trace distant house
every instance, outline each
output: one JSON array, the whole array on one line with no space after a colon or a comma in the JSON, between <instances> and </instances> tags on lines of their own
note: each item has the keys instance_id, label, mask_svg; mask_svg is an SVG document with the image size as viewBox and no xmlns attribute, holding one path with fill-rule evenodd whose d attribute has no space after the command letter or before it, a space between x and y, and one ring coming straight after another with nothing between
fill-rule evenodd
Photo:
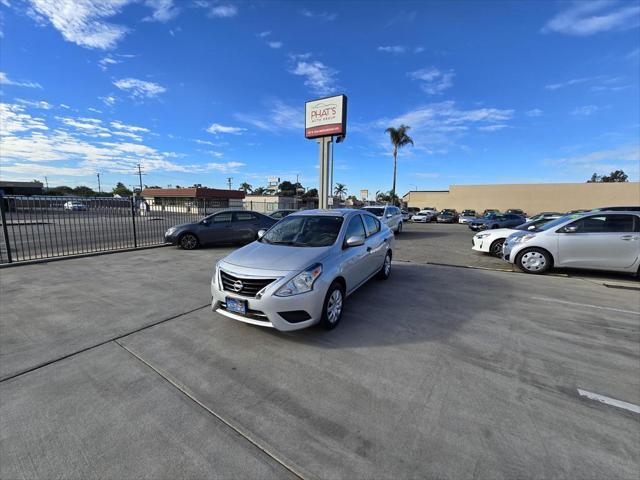
<instances>
[{"instance_id":1,"label":"distant house","mask_svg":"<svg viewBox=\"0 0 640 480\"><path fill-rule=\"evenodd\" d=\"M214 189L212 188L201 187L199 188L145 188L142 192L142 196L146 202L150 211L165 211L184 212L202 214L206 214L218 209L225 208L242 207L245 193L237 190Z\"/></svg>"},{"instance_id":2,"label":"distant house","mask_svg":"<svg viewBox=\"0 0 640 480\"><path fill-rule=\"evenodd\" d=\"M43 184L39 182L22 182L4 181L0 181L0 191L5 195L22 195L26 196L37 195L44 195Z\"/></svg>"}]
</instances>

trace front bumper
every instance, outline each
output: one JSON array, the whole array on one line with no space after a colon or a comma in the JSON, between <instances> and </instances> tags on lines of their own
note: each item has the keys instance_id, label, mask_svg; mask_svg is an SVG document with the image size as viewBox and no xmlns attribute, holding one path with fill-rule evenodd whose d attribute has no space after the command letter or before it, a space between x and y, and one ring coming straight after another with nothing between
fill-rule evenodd
<instances>
[{"instance_id":1,"label":"front bumper","mask_svg":"<svg viewBox=\"0 0 640 480\"><path fill-rule=\"evenodd\" d=\"M329 286L321 275L315 282L311 291L288 297L279 297L274 294L283 285L300 272L281 272L270 274L265 273L264 278L277 278L263 290L262 294L254 297L242 295L223 289L218 270L214 275L211 284L212 302L211 306L212 310L220 314L238 321L260 326L274 328L280 331L291 331L306 328L320 322L325 297ZM246 301L247 309L247 315L235 313L226 309L226 297L230 297ZM234 276L245 278L250 275L240 269L234 269L224 268L224 271ZM293 312L305 312L306 314L292 315ZM293 321L286 320L282 314L286 315L290 320L294 317ZM295 320L308 317L308 319L300 321Z\"/></svg>"},{"instance_id":2,"label":"front bumper","mask_svg":"<svg viewBox=\"0 0 640 480\"><path fill-rule=\"evenodd\" d=\"M176 233L174 233L170 235L166 235L165 233L164 239L165 243L174 244L174 245L177 244L178 240L178 234Z\"/></svg>"},{"instance_id":3,"label":"front bumper","mask_svg":"<svg viewBox=\"0 0 640 480\"><path fill-rule=\"evenodd\" d=\"M503 245L502 258L505 262L506 261L510 263L514 263L515 259L515 255L512 255L515 246L514 242L509 242L511 241L506 240ZM512 259L513 256L513 261Z\"/></svg>"}]
</instances>

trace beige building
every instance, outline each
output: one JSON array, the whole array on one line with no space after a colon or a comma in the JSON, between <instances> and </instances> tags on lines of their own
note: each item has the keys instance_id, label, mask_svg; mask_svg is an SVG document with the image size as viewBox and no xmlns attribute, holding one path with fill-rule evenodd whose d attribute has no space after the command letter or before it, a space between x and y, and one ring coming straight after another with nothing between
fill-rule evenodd
<instances>
[{"instance_id":1,"label":"beige building","mask_svg":"<svg viewBox=\"0 0 640 480\"><path fill-rule=\"evenodd\" d=\"M566 212L572 210L612 206L640 205L640 182L625 182L623 183L570 183L524 184L466 185L451 185L448 191L411 191L404 195L403 199L407 206L420 208L433 207L438 209L451 208L458 210L473 209L480 213L487 209L497 209L502 211L512 208L519 208L530 214L546 211Z\"/></svg>"}]
</instances>

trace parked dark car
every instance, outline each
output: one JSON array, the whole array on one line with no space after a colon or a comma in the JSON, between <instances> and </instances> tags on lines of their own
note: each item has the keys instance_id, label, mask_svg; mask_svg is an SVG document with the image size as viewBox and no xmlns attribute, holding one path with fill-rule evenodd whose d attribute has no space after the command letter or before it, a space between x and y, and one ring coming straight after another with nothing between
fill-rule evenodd
<instances>
[{"instance_id":1,"label":"parked dark car","mask_svg":"<svg viewBox=\"0 0 640 480\"><path fill-rule=\"evenodd\" d=\"M483 217L490 214L498 214L502 213L498 210L496 209L485 209L483 213Z\"/></svg>"},{"instance_id":2,"label":"parked dark car","mask_svg":"<svg viewBox=\"0 0 640 480\"><path fill-rule=\"evenodd\" d=\"M454 209L443 209L437 216L437 223L457 223L459 217L458 212Z\"/></svg>"},{"instance_id":3,"label":"parked dark car","mask_svg":"<svg viewBox=\"0 0 640 480\"><path fill-rule=\"evenodd\" d=\"M473 221L468 224L470 229L476 231L480 230L515 227L526 222L526 220L523 216L512 214L490 214Z\"/></svg>"},{"instance_id":4,"label":"parked dark car","mask_svg":"<svg viewBox=\"0 0 640 480\"><path fill-rule=\"evenodd\" d=\"M249 243L257 239L258 230L271 228L278 220L253 211L227 210L208 216L197 222L178 225L170 228L165 234L165 242L177 245L184 249L190 250L205 245L240 243Z\"/></svg>"},{"instance_id":5,"label":"parked dark car","mask_svg":"<svg viewBox=\"0 0 640 480\"><path fill-rule=\"evenodd\" d=\"M268 216L270 217L279 220L297 211L298 210L290 209L281 209L275 211Z\"/></svg>"},{"instance_id":6,"label":"parked dark car","mask_svg":"<svg viewBox=\"0 0 640 480\"><path fill-rule=\"evenodd\" d=\"M591 210L592 212L596 211L632 211L636 212L640 211L640 206L614 206L612 207L602 207Z\"/></svg>"},{"instance_id":7,"label":"parked dark car","mask_svg":"<svg viewBox=\"0 0 640 480\"><path fill-rule=\"evenodd\" d=\"M505 212L505 214L513 214L520 215L524 217L526 217L527 216L522 209L507 209Z\"/></svg>"}]
</instances>

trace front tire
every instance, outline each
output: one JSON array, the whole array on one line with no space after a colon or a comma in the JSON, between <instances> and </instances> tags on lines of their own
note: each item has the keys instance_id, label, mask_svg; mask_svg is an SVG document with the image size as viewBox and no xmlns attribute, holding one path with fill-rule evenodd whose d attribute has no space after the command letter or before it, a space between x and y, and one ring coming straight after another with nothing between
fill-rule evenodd
<instances>
[{"instance_id":1,"label":"front tire","mask_svg":"<svg viewBox=\"0 0 640 480\"><path fill-rule=\"evenodd\" d=\"M335 280L330 286L325 297L322 315L320 322L321 327L327 330L332 330L337 326L341 319L343 311L344 299L345 295L343 286Z\"/></svg>"},{"instance_id":2,"label":"front tire","mask_svg":"<svg viewBox=\"0 0 640 480\"><path fill-rule=\"evenodd\" d=\"M403 224L403 222L400 222L398 225L395 233L397 233L398 234L402 232Z\"/></svg>"},{"instance_id":3,"label":"front tire","mask_svg":"<svg viewBox=\"0 0 640 480\"><path fill-rule=\"evenodd\" d=\"M517 255L515 263L523 272L531 274L540 274L544 273L550 269L552 265L552 259L549 253L544 250L537 248L530 248L524 250Z\"/></svg>"},{"instance_id":4,"label":"front tire","mask_svg":"<svg viewBox=\"0 0 640 480\"><path fill-rule=\"evenodd\" d=\"M192 250L198 247L199 243L198 238L194 235L190 233L186 233L181 236L179 240L179 244L182 249L188 250Z\"/></svg>"},{"instance_id":5,"label":"front tire","mask_svg":"<svg viewBox=\"0 0 640 480\"><path fill-rule=\"evenodd\" d=\"M381 268L378 274L378 278L382 280L386 280L389 278L391 270L391 262L392 256L391 252L387 252L385 259Z\"/></svg>"},{"instance_id":6,"label":"front tire","mask_svg":"<svg viewBox=\"0 0 640 480\"><path fill-rule=\"evenodd\" d=\"M505 239L496 239L490 246L490 254L497 257L501 258Z\"/></svg>"}]
</instances>

